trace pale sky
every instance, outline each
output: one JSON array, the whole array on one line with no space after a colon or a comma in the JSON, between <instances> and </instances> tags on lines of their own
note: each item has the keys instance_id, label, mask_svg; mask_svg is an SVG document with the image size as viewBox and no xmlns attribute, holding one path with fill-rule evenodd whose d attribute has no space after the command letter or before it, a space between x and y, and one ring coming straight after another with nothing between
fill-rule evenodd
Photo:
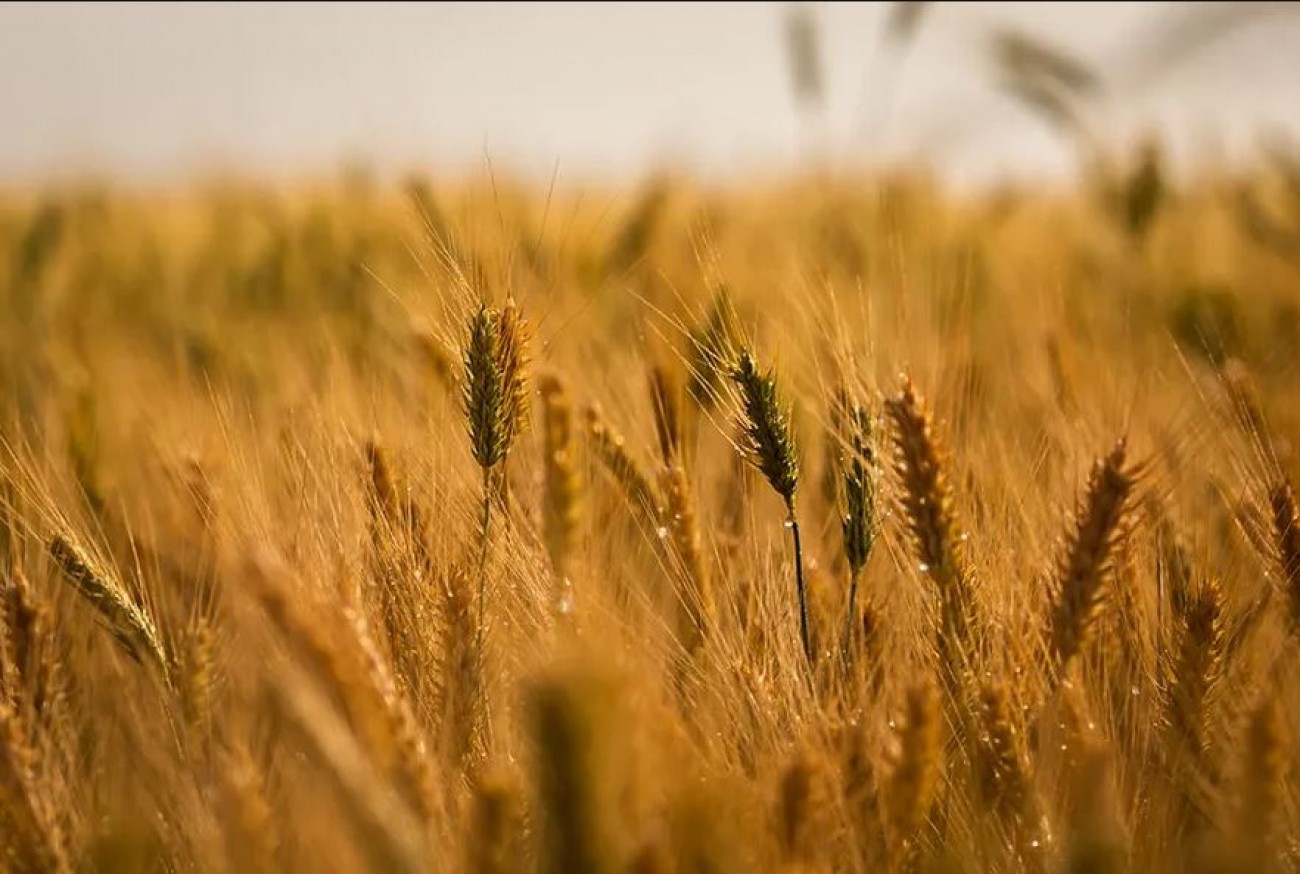
<instances>
[{"instance_id":1,"label":"pale sky","mask_svg":"<svg viewBox=\"0 0 1300 874\"><path fill-rule=\"evenodd\" d=\"M792 96L784 29L786 3L649 4L45 4L1 3L0 8L0 182L89 171L138 180L166 180L218 166L262 174L322 172L358 157L382 167L420 164L440 173L481 170L485 163L548 177L557 168L562 179L639 175L669 162L706 175L790 166L813 144ZM1180 4L954 3L930 7L906 56L882 46L881 29L889 4L816 4L827 88L824 140L837 155L873 160L927 154L942 171L961 179L1059 172L1069 165L1069 151L1042 123L995 91L985 48L990 33L1011 25L1096 65L1110 85L1093 115L1102 134L1123 137L1149 126L1168 134L1185 154L1245 154L1263 131L1300 135L1300 14L1280 6L1157 76L1139 75L1163 26Z\"/></svg>"}]
</instances>

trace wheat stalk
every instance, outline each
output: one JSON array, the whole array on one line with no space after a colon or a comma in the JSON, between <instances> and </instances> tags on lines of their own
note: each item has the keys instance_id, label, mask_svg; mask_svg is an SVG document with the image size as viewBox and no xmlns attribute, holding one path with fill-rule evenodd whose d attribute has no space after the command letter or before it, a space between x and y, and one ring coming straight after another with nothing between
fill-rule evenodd
<instances>
[{"instance_id":1,"label":"wheat stalk","mask_svg":"<svg viewBox=\"0 0 1300 874\"><path fill-rule=\"evenodd\" d=\"M795 503L799 471L795 436L789 421L789 415L782 407L774 374L760 372L750 351L743 351L731 377L739 388L743 413L741 428L744 439L741 449L746 458L765 478L771 487L784 501L787 516L786 525L791 529L795 555L795 569L801 641L807 663L811 666L814 660L803 571L802 550Z\"/></svg>"},{"instance_id":2,"label":"wheat stalk","mask_svg":"<svg viewBox=\"0 0 1300 874\"><path fill-rule=\"evenodd\" d=\"M922 573L934 580L940 596L942 619L938 640L947 683L954 694L964 687L961 681L976 641L975 627L977 614L975 595L963 549L966 537L958 522L947 474L947 459L925 406L910 380L906 380L900 393L886 402L886 410L895 425L896 467L902 486L902 505Z\"/></svg>"}]
</instances>

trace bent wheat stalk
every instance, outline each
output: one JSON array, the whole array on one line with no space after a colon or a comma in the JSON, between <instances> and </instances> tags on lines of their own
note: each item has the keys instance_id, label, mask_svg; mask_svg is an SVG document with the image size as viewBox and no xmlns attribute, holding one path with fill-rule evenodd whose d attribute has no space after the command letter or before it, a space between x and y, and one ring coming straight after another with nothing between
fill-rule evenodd
<instances>
[{"instance_id":1,"label":"bent wheat stalk","mask_svg":"<svg viewBox=\"0 0 1300 874\"><path fill-rule=\"evenodd\" d=\"M524 427L527 402L527 325L513 300L509 300L501 312L483 305L470 320L469 337L464 353L465 381L463 397L473 455L482 470L483 500L480 533L481 546L478 581L476 646L477 658L483 660L487 564L489 554L493 473L505 462L515 438Z\"/></svg>"}]
</instances>

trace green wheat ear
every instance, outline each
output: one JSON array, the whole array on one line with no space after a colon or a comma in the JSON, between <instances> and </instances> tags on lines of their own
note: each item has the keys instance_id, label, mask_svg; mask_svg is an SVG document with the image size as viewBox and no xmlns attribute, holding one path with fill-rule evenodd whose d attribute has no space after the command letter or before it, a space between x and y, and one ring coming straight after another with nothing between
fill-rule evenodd
<instances>
[{"instance_id":1,"label":"green wheat ear","mask_svg":"<svg viewBox=\"0 0 1300 874\"><path fill-rule=\"evenodd\" d=\"M743 428L746 446L742 447L748 460L762 473L772 487L784 500L788 509L793 510L798 478L797 447L787 414L782 411L775 378L771 372L760 373L750 352L741 352L738 364L732 373L732 378L741 390L744 415Z\"/></svg>"},{"instance_id":2,"label":"green wheat ear","mask_svg":"<svg viewBox=\"0 0 1300 874\"><path fill-rule=\"evenodd\" d=\"M800 530L795 509L795 498L798 481L797 448L788 415L782 411L773 372L760 373L751 354L743 350L732 374L733 381L739 386L744 416L741 426L743 434L742 452L748 461L761 472L773 489L784 501L793 542L800 636L803 650L809 666L813 664L814 656L803 570Z\"/></svg>"},{"instance_id":3,"label":"green wheat ear","mask_svg":"<svg viewBox=\"0 0 1300 874\"><path fill-rule=\"evenodd\" d=\"M463 396L474 458L481 468L492 468L503 459L508 449L508 440L505 406L506 387L500 362L502 342L499 330L499 317L496 311L482 305L470 322L469 338L464 355L466 378Z\"/></svg>"}]
</instances>

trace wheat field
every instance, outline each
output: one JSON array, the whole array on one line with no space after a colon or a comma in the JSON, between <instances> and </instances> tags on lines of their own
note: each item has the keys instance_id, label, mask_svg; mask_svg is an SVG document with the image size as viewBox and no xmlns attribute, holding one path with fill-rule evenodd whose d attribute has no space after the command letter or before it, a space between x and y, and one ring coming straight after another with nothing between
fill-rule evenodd
<instances>
[{"instance_id":1,"label":"wheat field","mask_svg":"<svg viewBox=\"0 0 1300 874\"><path fill-rule=\"evenodd\" d=\"M1289 767L1300 717L1300 550L1294 449L1300 437L1300 169L1288 160L1170 180L1153 150L1069 186L960 195L911 170L864 178L827 174L716 188L665 175L633 193L351 174L295 188L228 181L151 191L89 184L6 193L0 204L0 867L13 871L828 872L832 871L1287 871L1300 860L1300 785Z\"/></svg>"}]
</instances>

